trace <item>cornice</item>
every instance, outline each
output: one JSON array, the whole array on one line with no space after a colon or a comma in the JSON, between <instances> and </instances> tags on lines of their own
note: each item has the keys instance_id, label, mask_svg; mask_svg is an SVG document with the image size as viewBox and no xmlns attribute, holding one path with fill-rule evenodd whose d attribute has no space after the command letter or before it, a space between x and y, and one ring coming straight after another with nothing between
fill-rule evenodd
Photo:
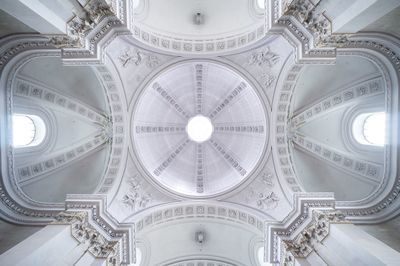
<instances>
[{"instance_id":1,"label":"cornice","mask_svg":"<svg viewBox=\"0 0 400 266\"><path fill-rule=\"evenodd\" d=\"M281 240L293 239L301 230L308 226L313 217L312 214L313 210L318 210L323 211L330 210L334 210L335 206L335 201L332 193L299 193L294 195L294 209L286 218L283 222L275 223L265 223L265 230L264 238L265 248L265 260L271 263L278 263L281 259Z\"/></svg>"},{"instance_id":2,"label":"cornice","mask_svg":"<svg viewBox=\"0 0 400 266\"><path fill-rule=\"evenodd\" d=\"M81 243L89 243L89 252L97 258L103 258L107 260L107 265L127 265L136 262L135 247L135 241L134 224L121 224L117 222L110 216L106 210L107 203L105 196L97 195L68 195L66 202L66 210L56 215L53 224L71 224L71 231L74 238Z\"/></svg>"}]
</instances>

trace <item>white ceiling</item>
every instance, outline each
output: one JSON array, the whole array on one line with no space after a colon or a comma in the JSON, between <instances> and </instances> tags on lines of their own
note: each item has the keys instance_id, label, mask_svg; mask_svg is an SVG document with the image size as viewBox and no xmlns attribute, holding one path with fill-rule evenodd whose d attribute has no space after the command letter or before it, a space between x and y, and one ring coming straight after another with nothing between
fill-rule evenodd
<instances>
[{"instance_id":1,"label":"white ceiling","mask_svg":"<svg viewBox=\"0 0 400 266\"><path fill-rule=\"evenodd\" d=\"M178 65L158 75L156 79L150 83L139 98L133 118L133 138L135 145L135 150L141 162L154 179L170 190L179 194L191 196L211 196L225 191L235 186L244 180L252 171L257 164L264 150L267 139L268 126L263 104L249 83L237 74L227 68L217 64L208 62L197 61ZM189 139L185 129L190 118L199 114L209 117L214 127L214 132L209 140L199 144ZM175 127L174 131L165 132L171 127ZM150 127L153 132L147 132L146 127ZM199 110L197 106L198 101L202 102ZM183 149L176 154L176 149ZM162 127L162 132L157 128Z\"/></svg>"}]
</instances>

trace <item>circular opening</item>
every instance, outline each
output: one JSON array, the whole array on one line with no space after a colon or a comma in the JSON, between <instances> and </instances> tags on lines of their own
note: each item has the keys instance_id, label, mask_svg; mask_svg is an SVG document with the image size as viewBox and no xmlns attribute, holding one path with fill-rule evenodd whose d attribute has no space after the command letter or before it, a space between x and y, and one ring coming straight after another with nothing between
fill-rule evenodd
<instances>
[{"instance_id":1,"label":"circular opening","mask_svg":"<svg viewBox=\"0 0 400 266\"><path fill-rule=\"evenodd\" d=\"M203 142L209 139L210 139L211 136L213 132L213 126L209 118L206 117L201 115L197 115L197 116L192 117L189 121L186 128L187 133L190 139L196 142Z\"/></svg>"}]
</instances>

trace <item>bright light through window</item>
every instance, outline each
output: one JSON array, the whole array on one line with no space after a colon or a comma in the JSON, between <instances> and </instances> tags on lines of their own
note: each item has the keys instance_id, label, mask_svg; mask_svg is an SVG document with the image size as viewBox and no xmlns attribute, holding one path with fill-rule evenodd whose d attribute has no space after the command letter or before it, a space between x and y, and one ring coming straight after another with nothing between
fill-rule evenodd
<instances>
[{"instance_id":1,"label":"bright light through window","mask_svg":"<svg viewBox=\"0 0 400 266\"><path fill-rule=\"evenodd\" d=\"M372 145L381 146L385 145L385 135L386 121L386 117L385 113L381 112L379 113L374 113L370 115L365 119L363 129L363 133L366 140L368 142Z\"/></svg>"},{"instance_id":2,"label":"bright light through window","mask_svg":"<svg viewBox=\"0 0 400 266\"><path fill-rule=\"evenodd\" d=\"M386 114L383 112L376 112L372 113L364 113L357 116L354 120L352 128L354 137L360 144L367 145L380 146L384 146L385 142L386 122Z\"/></svg>"},{"instance_id":3,"label":"bright light through window","mask_svg":"<svg viewBox=\"0 0 400 266\"><path fill-rule=\"evenodd\" d=\"M209 139L211 136L213 132L213 127L211 122L210 119L201 115L197 115L197 116L191 118L188 123L186 130L190 139L196 142L200 143L205 141Z\"/></svg>"},{"instance_id":4,"label":"bright light through window","mask_svg":"<svg viewBox=\"0 0 400 266\"><path fill-rule=\"evenodd\" d=\"M257 0L257 4L259 8L264 9L265 9L265 0Z\"/></svg>"},{"instance_id":5,"label":"bright light through window","mask_svg":"<svg viewBox=\"0 0 400 266\"><path fill-rule=\"evenodd\" d=\"M12 119L13 129L13 144L15 147L26 146L32 143L35 137L35 133L36 131L35 126L33 121L30 117L23 115L13 115Z\"/></svg>"},{"instance_id":6,"label":"bright light through window","mask_svg":"<svg viewBox=\"0 0 400 266\"><path fill-rule=\"evenodd\" d=\"M31 146L35 146L39 144L43 141L45 134L45 125L43 121L40 117L33 115L18 114L14 114L12 117L13 141L13 146L17 148Z\"/></svg>"}]
</instances>

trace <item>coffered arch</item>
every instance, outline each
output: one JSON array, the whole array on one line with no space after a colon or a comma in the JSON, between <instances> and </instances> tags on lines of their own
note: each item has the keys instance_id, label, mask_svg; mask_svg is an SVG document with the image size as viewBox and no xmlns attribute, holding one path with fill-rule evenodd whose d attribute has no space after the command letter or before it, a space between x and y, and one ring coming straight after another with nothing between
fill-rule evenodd
<instances>
[{"instance_id":1,"label":"coffered arch","mask_svg":"<svg viewBox=\"0 0 400 266\"><path fill-rule=\"evenodd\" d=\"M97 77L95 70L90 67L70 68L63 66L59 50L47 50L46 51L25 53L12 63L11 67L2 73L2 79L7 83L6 94L4 98L7 114L7 123L1 123L7 135L4 146L7 150L9 155L7 161L8 167L2 169L3 182L9 186L9 191L18 195L14 200L26 203L36 207L53 208L62 208L67 193L93 193L103 179L105 168L98 165L107 165L110 151L109 135L107 131L110 114L108 101L103 86ZM15 113L25 113L39 116L45 123L46 131L43 143L36 147L19 149L13 147L11 143L13 126L11 116ZM52 187L44 192L42 187ZM81 174L86 171L85 177ZM83 169L93 169L88 171Z\"/></svg>"}]
</instances>

